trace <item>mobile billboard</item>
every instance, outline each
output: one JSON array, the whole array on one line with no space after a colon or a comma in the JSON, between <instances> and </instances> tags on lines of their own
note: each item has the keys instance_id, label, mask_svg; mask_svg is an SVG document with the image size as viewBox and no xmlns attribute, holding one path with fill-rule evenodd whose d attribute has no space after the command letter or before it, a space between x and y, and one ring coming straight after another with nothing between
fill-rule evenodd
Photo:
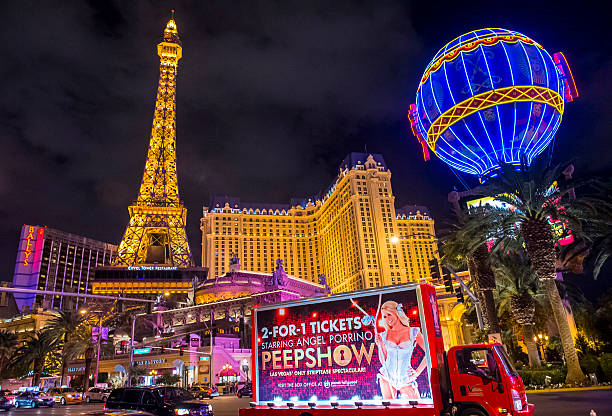
<instances>
[{"instance_id":1,"label":"mobile billboard","mask_svg":"<svg viewBox=\"0 0 612 416\"><path fill-rule=\"evenodd\" d=\"M405 286L378 291L358 292L340 296L324 297L267 306L256 310L254 314L254 327L256 367L255 374L256 399L259 403L291 401L300 404L311 402L348 402L361 401L365 404L381 404L381 400L393 403L417 402L421 404L432 404L431 367L429 348L423 316L424 307L418 286Z\"/></svg>"}]
</instances>

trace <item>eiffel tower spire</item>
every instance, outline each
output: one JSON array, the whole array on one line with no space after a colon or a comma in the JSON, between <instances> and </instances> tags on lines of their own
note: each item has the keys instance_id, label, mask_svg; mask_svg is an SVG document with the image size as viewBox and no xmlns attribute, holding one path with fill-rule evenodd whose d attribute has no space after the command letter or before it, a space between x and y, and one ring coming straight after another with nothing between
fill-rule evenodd
<instances>
[{"instance_id":1,"label":"eiffel tower spire","mask_svg":"<svg viewBox=\"0 0 612 416\"><path fill-rule=\"evenodd\" d=\"M136 202L129 207L130 221L120 244L115 262L116 266L129 266L155 264L183 267L194 266L185 231L186 219L186 210L179 199L178 182L176 164L176 149L175 96L178 61L183 56L173 10L172 17L167 24L163 34L163 41L157 45L157 51L160 58L160 74L151 134L143 176Z\"/></svg>"}]
</instances>

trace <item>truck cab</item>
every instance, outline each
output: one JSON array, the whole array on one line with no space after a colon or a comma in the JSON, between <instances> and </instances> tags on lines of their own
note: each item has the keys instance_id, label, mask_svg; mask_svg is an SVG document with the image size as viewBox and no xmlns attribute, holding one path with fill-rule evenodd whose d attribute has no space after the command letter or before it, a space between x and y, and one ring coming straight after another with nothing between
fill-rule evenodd
<instances>
[{"instance_id":1,"label":"truck cab","mask_svg":"<svg viewBox=\"0 0 612 416\"><path fill-rule=\"evenodd\" d=\"M475 344L469 345L457 346L450 348L446 355L449 382L450 406L446 413L460 416L509 415L532 415L535 407L528 403L523 382L510 360L505 350L501 344Z\"/></svg>"}]
</instances>

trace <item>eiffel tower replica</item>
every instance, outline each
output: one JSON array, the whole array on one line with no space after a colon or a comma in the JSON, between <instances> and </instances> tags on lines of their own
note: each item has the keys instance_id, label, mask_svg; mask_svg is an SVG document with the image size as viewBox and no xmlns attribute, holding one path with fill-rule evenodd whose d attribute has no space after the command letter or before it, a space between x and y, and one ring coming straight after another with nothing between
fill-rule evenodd
<instances>
[{"instance_id":1,"label":"eiffel tower replica","mask_svg":"<svg viewBox=\"0 0 612 416\"><path fill-rule=\"evenodd\" d=\"M176 145L175 96L178 61L182 56L182 49L173 13L164 30L162 42L157 45L157 51L160 58L160 74L152 128L143 177L136 202L128 208L130 219L112 267L97 267L92 289L94 293L105 294L124 293L134 295L185 294L192 286L192 281L195 273L205 279L206 269L195 267L185 230L187 211L179 198L176 157Z\"/></svg>"}]
</instances>

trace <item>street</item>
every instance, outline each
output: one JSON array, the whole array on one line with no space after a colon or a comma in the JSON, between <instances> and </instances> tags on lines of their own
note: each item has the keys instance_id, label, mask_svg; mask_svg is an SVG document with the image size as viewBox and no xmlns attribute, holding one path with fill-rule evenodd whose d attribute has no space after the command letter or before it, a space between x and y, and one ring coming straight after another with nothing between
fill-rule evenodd
<instances>
[{"instance_id":1,"label":"street","mask_svg":"<svg viewBox=\"0 0 612 416\"><path fill-rule=\"evenodd\" d=\"M602 390L575 392L543 393L533 393L528 395L529 401L536 405L535 416L588 416L591 409L595 409L597 416L605 416L612 415L612 389ZM26 416L35 415L83 415L102 408L102 403L63 406L58 406L51 408L25 409L13 409L10 413L14 415ZM222 396L212 400L215 416L237 416L239 408L248 407L249 398L239 399L233 396Z\"/></svg>"},{"instance_id":2,"label":"street","mask_svg":"<svg viewBox=\"0 0 612 416\"><path fill-rule=\"evenodd\" d=\"M607 416L612 415L612 388L605 390L599 390L572 392L544 393L536 393L528 394L528 398L529 402L535 404L535 416L546 416L550 415L559 416L588 416L591 409L595 410L597 416Z\"/></svg>"},{"instance_id":3,"label":"street","mask_svg":"<svg viewBox=\"0 0 612 416\"><path fill-rule=\"evenodd\" d=\"M58 405L52 408L34 408L36 409L26 408L12 409L9 414L22 416L45 415L86 415L91 412L102 410L102 403L91 403L89 404L77 404L64 406ZM244 398L240 399L234 396L222 396L213 399L210 403L212 403L215 416L236 416L240 407L248 407L250 398Z\"/></svg>"}]
</instances>

